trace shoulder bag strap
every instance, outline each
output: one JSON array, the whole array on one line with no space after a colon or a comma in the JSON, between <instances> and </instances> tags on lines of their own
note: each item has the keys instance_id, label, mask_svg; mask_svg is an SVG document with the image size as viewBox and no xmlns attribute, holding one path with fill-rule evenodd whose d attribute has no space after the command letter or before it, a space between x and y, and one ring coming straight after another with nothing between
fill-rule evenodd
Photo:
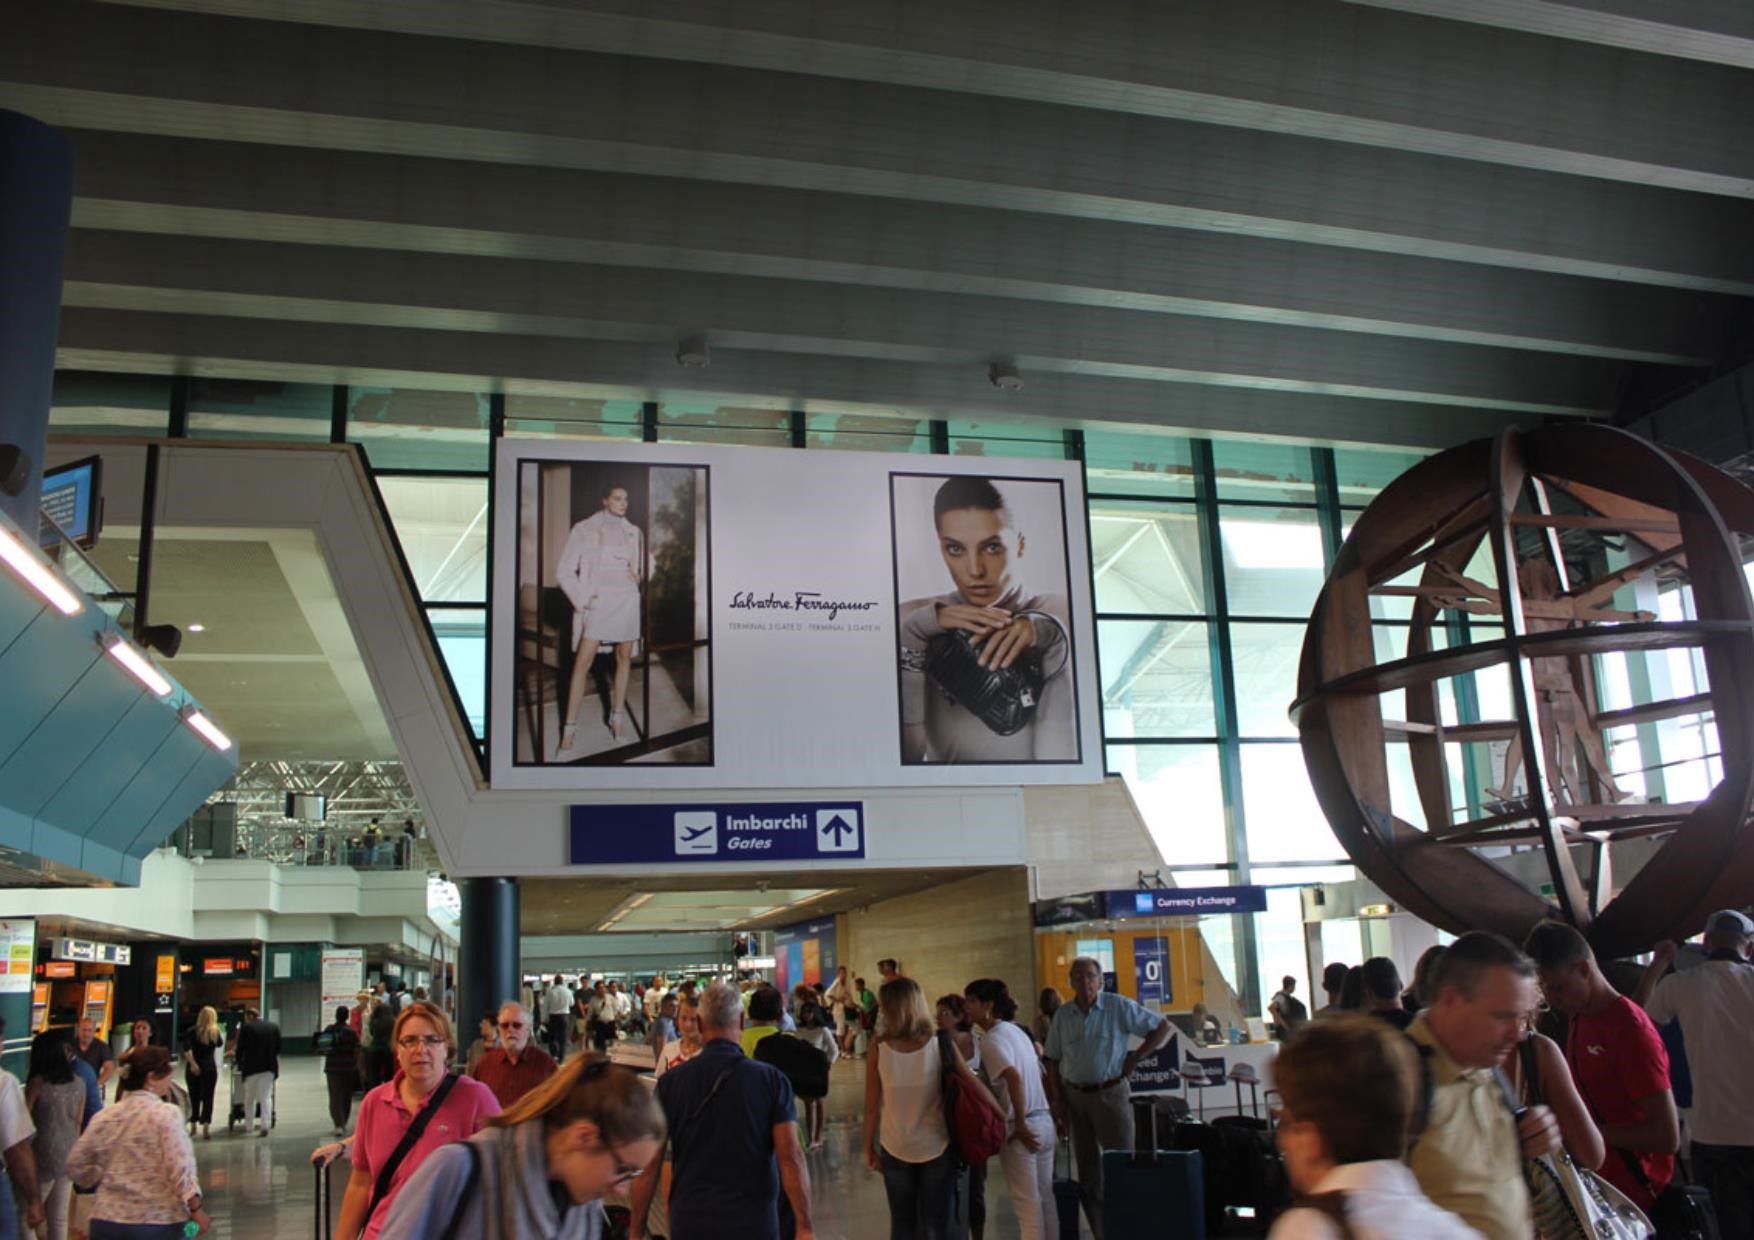
<instances>
[{"instance_id":1,"label":"shoulder bag strap","mask_svg":"<svg viewBox=\"0 0 1754 1240\"><path fill-rule=\"evenodd\" d=\"M949 1147L955 1156L956 1163L962 1166L963 1160L958 1141L957 1108L962 1086L955 1073L955 1050L949 1034L941 1029L935 1034L940 1057L940 1093L945 1123L949 1139Z\"/></svg>"},{"instance_id":2,"label":"shoulder bag strap","mask_svg":"<svg viewBox=\"0 0 1754 1240\"><path fill-rule=\"evenodd\" d=\"M1544 1093L1541 1089L1537 1050L1533 1034L1518 1044L1518 1055L1528 1099L1530 1105L1545 1105Z\"/></svg>"},{"instance_id":3,"label":"shoulder bag strap","mask_svg":"<svg viewBox=\"0 0 1754 1240\"><path fill-rule=\"evenodd\" d=\"M1605 1147L1618 1156L1627 1168L1633 1180L1655 1199L1659 1195L1638 1159L1632 1152L1609 1144L1604 1133L1603 1139ZM1584 1087L1583 1081L1574 1075L1574 1083L1589 1116L1600 1132L1602 1122ZM1568 1051L1574 1049L1573 1044L1575 1025L1568 1033ZM1678 1158L1675 1166L1680 1167Z\"/></svg>"},{"instance_id":4,"label":"shoulder bag strap","mask_svg":"<svg viewBox=\"0 0 1754 1240\"><path fill-rule=\"evenodd\" d=\"M1435 1095L1436 1083L1430 1060L1433 1054L1432 1049L1410 1037L1408 1041L1413 1045L1418 1069L1418 1094L1414 1113L1409 1128L1406 1157L1410 1159L1414 1150L1428 1125Z\"/></svg>"},{"instance_id":5,"label":"shoulder bag strap","mask_svg":"<svg viewBox=\"0 0 1754 1240\"><path fill-rule=\"evenodd\" d=\"M454 1206L450 1220L438 1240L455 1240L462 1220L479 1186L481 1154L472 1140L458 1142L467 1153L469 1164L460 1196Z\"/></svg>"},{"instance_id":6,"label":"shoulder bag strap","mask_svg":"<svg viewBox=\"0 0 1754 1240\"><path fill-rule=\"evenodd\" d=\"M949 1034L940 1029L935 1035L940 1056L940 1090L947 1121L954 1130L954 1110L960 1083L957 1079L954 1067L955 1050Z\"/></svg>"},{"instance_id":7,"label":"shoulder bag strap","mask_svg":"<svg viewBox=\"0 0 1754 1240\"><path fill-rule=\"evenodd\" d=\"M718 1074L707 1093L690 1111L681 1124L672 1133L670 1138L673 1158L680 1158L681 1135L693 1128L704 1114L707 1108L727 1081L737 1070L744 1058L740 1056Z\"/></svg>"},{"instance_id":8,"label":"shoulder bag strap","mask_svg":"<svg viewBox=\"0 0 1754 1240\"><path fill-rule=\"evenodd\" d=\"M395 1174L424 1133L458 1079L458 1073L447 1073L444 1079L412 1122L399 1143L381 1168L377 1177L366 1215L369 1220L382 1200L389 1194Z\"/></svg>"}]
</instances>

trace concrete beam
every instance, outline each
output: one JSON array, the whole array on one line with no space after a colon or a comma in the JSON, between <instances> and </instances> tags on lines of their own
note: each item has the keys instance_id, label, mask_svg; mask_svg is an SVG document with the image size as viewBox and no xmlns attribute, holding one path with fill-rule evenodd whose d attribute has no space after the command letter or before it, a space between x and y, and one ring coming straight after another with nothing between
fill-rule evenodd
<instances>
[{"instance_id":1,"label":"concrete beam","mask_svg":"<svg viewBox=\"0 0 1754 1240\"><path fill-rule=\"evenodd\" d=\"M317 27L104 8L101 22L75 2L37 17L32 36L0 46L0 103L63 125L190 137L237 137L278 146L311 146L787 186L1219 232L1736 294L1754 294L1754 209L1746 201L1666 188L1655 167L1619 181L1348 143L1317 133L1294 135L900 86L582 52L489 45ZM1593 99L1554 96L1524 110L1518 123L1557 107L1588 110ZM217 64L249 66L246 73L216 75ZM1739 197L1754 197L1752 177L1737 182Z\"/></svg>"},{"instance_id":2,"label":"concrete beam","mask_svg":"<svg viewBox=\"0 0 1754 1240\"><path fill-rule=\"evenodd\" d=\"M120 0L144 8L344 27L350 30L678 60L1030 100L1304 136L1747 197L1751 154L1732 120L1754 110L1754 83L1734 70L1754 66L1754 34L1745 9L1706 0L1674 0L1659 7L1633 0L1556 3L1508 0L1255 0L1247 4L1080 7L1073 23L1064 7L1044 0L984 0L934 8L885 2L825 9L811 0L771 0L758 4L712 0L653 16L647 6L620 0L559 4L432 0L415 7L378 0Z\"/></svg>"},{"instance_id":3,"label":"concrete beam","mask_svg":"<svg viewBox=\"0 0 1754 1240\"><path fill-rule=\"evenodd\" d=\"M492 167L455 160L75 131L80 170L75 251L97 229L697 272L1023 299L1668 364L1709 365L1720 353L1730 297L1279 240L984 208L873 199L852 194L531 167Z\"/></svg>"},{"instance_id":4,"label":"concrete beam","mask_svg":"<svg viewBox=\"0 0 1754 1240\"><path fill-rule=\"evenodd\" d=\"M64 300L68 306L674 345L679 336L704 331L716 347L977 367L1006 358L1030 370L1279 390L1560 415L1611 412L1622 365L1613 362L1402 338L981 296L700 273L152 235L81 231L75 234Z\"/></svg>"},{"instance_id":5,"label":"concrete beam","mask_svg":"<svg viewBox=\"0 0 1754 1240\"><path fill-rule=\"evenodd\" d=\"M672 348L629 343L68 308L63 315L60 365L69 368L421 386L660 400L721 400L727 404L893 413L901 409L938 417L988 417L1001 421L1047 418L1074 425L1141 424L1188 431L1429 449L1445 447L1530 420L1529 415L1453 409L1405 402L1061 373L1032 374L1021 392L1001 392L989 384L984 367L718 349L705 371L677 367Z\"/></svg>"},{"instance_id":6,"label":"concrete beam","mask_svg":"<svg viewBox=\"0 0 1754 1240\"><path fill-rule=\"evenodd\" d=\"M1706 0L1664 0L1658 5L1645 0L1588 0L1584 2L1554 3L1547 0L1349 0L1386 9L1616 48L1745 69L1754 68L1754 8Z\"/></svg>"}]
</instances>

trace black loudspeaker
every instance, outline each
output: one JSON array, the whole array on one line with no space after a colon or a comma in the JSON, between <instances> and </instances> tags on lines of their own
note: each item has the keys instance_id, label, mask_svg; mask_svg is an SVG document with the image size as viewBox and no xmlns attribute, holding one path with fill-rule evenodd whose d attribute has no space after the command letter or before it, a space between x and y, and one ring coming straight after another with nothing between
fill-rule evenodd
<instances>
[{"instance_id":1,"label":"black loudspeaker","mask_svg":"<svg viewBox=\"0 0 1754 1240\"><path fill-rule=\"evenodd\" d=\"M179 650L183 637L182 631L174 624L146 625L139 632L138 639L142 645L159 652L167 659L174 658Z\"/></svg>"},{"instance_id":2,"label":"black loudspeaker","mask_svg":"<svg viewBox=\"0 0 1754 1240\"><path fill-rule=\"evenodd\" d=\"M9 496L16 497L24 493L33 471L33 462L30 456L16 444L0 443L0 490Z\"/></svg>"}]
</instances>

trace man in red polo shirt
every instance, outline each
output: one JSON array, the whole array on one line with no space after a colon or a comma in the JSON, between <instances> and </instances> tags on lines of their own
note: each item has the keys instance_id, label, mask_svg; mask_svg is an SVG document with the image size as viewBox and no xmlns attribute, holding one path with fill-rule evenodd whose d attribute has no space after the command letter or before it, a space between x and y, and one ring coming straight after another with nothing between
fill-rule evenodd
<instances>
[{"instance_id":1,"label":"man in red polo shirt","mask_svg":"<svg viewBox=\"0 0 1754 1240\"><path fill-rule=\"evenodd\" d=\"M509 1107L518 1099L554 1074L557 1069L556 1061L545 1051L531 1043L532 1017L520 1003L508 1002L499 1009L497 1022L500 1038L498 1046L484 1053L473 1071L473 1076L491 1089L503 1110Z\"/></svg>"},{"instance_id":2,"label":"man in red polo shirt","mask_svg":"<svg viewBox=\"0 0 1754 1240\"><path fill-rule=\"evenodd\" d=\"M1648 1213L1675 1173L1674 1155L1679 1145L1679 1120L1670 1085L1668 1053L1654 1025L1641 1007L1615 990L1602 973L1585 938L1571 926L1548 921L1532 930L1525 948L1537 963L1539 981L1549 1005L1568 1017L1567 1058L1580 1093L1603 1136L1609 1152L1600 1173Z\"/></svg>"}]
</instances>

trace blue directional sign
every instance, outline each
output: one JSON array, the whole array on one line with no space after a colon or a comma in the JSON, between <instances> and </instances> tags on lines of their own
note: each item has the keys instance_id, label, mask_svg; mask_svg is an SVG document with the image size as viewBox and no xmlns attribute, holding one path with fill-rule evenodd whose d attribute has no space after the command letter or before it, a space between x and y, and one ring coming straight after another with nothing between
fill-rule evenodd
<instances>
[{"instance_id":1,"label":"blue directional sign","mask_svg":"<svg viewBox=\"0 0 1754 1240\"><path fill-rule=\"evenodd\" d=\"M1149 1007L1156 1008L1171 1000L1172 990L1169 974L1168 945L1164 937L1138 937L1134 941L1135 982L1138 1002Z\"/></svg>"},{"instance_id":2,"label":"blue directional sign","mask_svg":"<svg viewBox=\"0 0 1754 1240\"><path fill-rule=\"evenodd\" d=\"M1266 908L1266 889L1259 886L1232 886L1226 887L1107 891L1102 893L1105 916L1109 920L1118 920L1170 916L1203 916L1207 915L1264 912Z\"/></svg>"},{"instance_id":3,"label":"blue directional sign","mask_svg":"<svg viewBox=\"0 0 1754 1240\"><path fill-rule=\"evenodd\" d=\"M865 824L862 801L826 803L781 802L777 803L575 805L570 810L569 865L753 862L860 859L865 856Z\"/></svg>"}]
</instances>

